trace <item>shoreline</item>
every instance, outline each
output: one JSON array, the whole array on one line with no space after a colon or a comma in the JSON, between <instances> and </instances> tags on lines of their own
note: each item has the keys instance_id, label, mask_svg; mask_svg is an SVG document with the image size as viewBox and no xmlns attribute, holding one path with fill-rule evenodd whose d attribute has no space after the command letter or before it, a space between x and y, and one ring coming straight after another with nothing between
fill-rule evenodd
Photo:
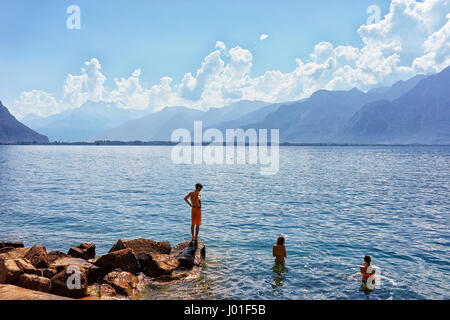
<instances>
[{"instance_id":1,"label":"shoreline","mask_svg":"<svg viewBox=\"0 0 450 320\"><path fill-rule=\"evenodd\" d=\"M0 146L4 145L7 146L166 146L189 145L194 146L194 143L186 143L186 144L167 141L98 141L94 142L56 142L44 143L26 142L4 143L0 142ZM298 146L311 147L450 147L450 144L420 144L416 143L406 144L369 144L347 143L298 143L285 142L277 144L278 146L287 147L294 147ZM228 146L225 142L223 143L202 143L202 146L216 145ZM242 144L233 143L233 146L242 146ZM245 143L245 146L250 146L250 143ZM269 141L267 145L272 145ZM260 144L256 144L257 147Z\"/></svg>"},{"instance_id":2,"label":"shoreline","mask_svg":"<svg viewBox=\"0 0 450 320\"><path fill-rule=\"evenodd\" d=\"M106 254L99 256L95 254L95 244L91 242L85 242L70 248L67 253L56 251L47 252L46 248L41 244L37 244L32 247L25 247L22 242L8 241L0 241L0 300L50 300L67 299L98 300L125 299L138 300L142 298L142 292L152 283L166 283L187 280L199 275L204 264L206 253L205 245L201 242L184 241L173 247L166 241L159 242L149 239L140 238L131 240L119 239Z\"/></svg>"}]
</instances>

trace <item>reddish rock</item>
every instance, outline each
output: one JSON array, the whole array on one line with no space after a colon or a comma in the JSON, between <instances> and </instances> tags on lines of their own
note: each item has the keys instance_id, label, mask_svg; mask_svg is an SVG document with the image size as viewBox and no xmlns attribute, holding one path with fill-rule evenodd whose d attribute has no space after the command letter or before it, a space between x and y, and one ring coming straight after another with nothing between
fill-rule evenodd
<instances>
[{"instance_id":1,"label":"reddish rock","mask_svg":"<svg viewBox=\"0 0 450 320\"><path fill-rule=\"evenodd\" d=\"M62 271L57 274L51 279L52 287L52 293L54 294L72 298L79 298L87 296L87 279L86 274L83 268L73 268L76 266L70 265L65 267Z\"/></svg>"},{"instance_id":2,"label":"reddish rock","mask_svg":"<svg viewBox=\"0 0 450 320\"><path fill-rule=\"evenodd\" d=\"M170 257L169 255L155 254L151 253L151 254L142 254L139 260L139 263L144 274L150 277L156 277L170 274L180 266L180 264L178 260Z\"/></svg>"},{"instance_id":3,"label":"reddish rock","mask_svg":"<svg viewBox=\"0 0 450 320\"><path fill-rule=\"evenodd\" d=\"M44 268L48 267L48 259L46 249L42 244L38 244L27 250L29 251L25 254L24 258L28 259L36 268Z\"/></svg>"},{"instance_id":4,"label":"reddish rock","mask_svg":"<svg viewBox=\"0 0 450 320\"><path fill-rule=\"evenodd\" d=\"M59 251L52 251L48 253L47 254L48 264L51 265L55 261L62 258L67 257L71 257L69 255Z\"/></svg>"},{"instance_id":5,"label":"reddish rock","mask_svg":"<svg viewBox=\"0 0 450 320\"><path fill-rule=\"evenodd\" d=\"M24 247L24 246L23 242L13 241L0 241L0 249L3 248L8 247L17 248Z\"/></svg>"},{"instance_id":6,"label":"reddish rock","mask_svg":"<svg viewBox=\"0 0 450 320\"><path fill-rule=\"evenodd\" d=\"M4 248L0 248L0 254L5 253L14 249L14 247L2 247Z\"/></svg>"},{"instance_id":7,"label":"reddish rock","mask_svg":"<svg viewBox=\"0 0 450 320\"><path fill-rule=\"evenodd\" d=\"M94 243L90 242L86 242L79 245L80 246L75 246L69 249L68 254L69 255L73 257L85 259L86 260L95 258L95 249L96 247Z\"/></svg>"},{"instance_id":8,"label":"reddish rock","mask_svg":"<svg viewBox=\"0 0 450 320\"><path fill-rule=\"evenodd\" d=\"M43 292L48 293L51 291L51 280L47 278L38 276L33 274L26 274L24 273L18 278L16 283L15 284L21 287L29 289Z\"/></svg>"},{"instance_id":9,"label":"reddish rock","mask_svg":"<svg viewBox=\"0 0 450 320\"><path fill-rule=\"evenodd\" d=\"M94 265L83 259L79 258L67 257L63 257L53 262L50 267L57 270L57 272L61 272L64 268L71 265L78 266L79 268L83 268L86 274L88 283L90 284L96 282L101 279L102 274L100 268Z\"/></svg>"},{"instance_id":10,"label":"reddish rock","mask_svg":"<svg viewBox=\"0 0 450 320\"><path fill-rule=\"evenodd\" d=\"M106 274L112 271L119 269L122 271L126 271L134 274L138 273L140 268L139 263L133 250L129 248L111 252L98 258L95 262L95 265L101 269L101 274Z\"/></svg>"},{"instance_id":11,"label":"reddish rock","mask_svg":"<svg viewBox=\"0 0 450 320\"><path fill-rule=\"evenodd\" d=\"M106 283L102 284L100 284L98 288L98 292L101 298L102 297L113 297L117 295L117 293L114 288L110 285Z\"/></svg>"},{"instance_id":12,"label":"reddish rock","mask_svg":"<svg viewBox=\"0 0 450 320\"><path fill-rule=\"evenodd\" d=\"M107 274L104 279L105 282L114 288L114 290L120 294L131 297L135 296L137 294L138 278L132 274L124 271L120 272L114 271Z\"/></svg>"},{"instance_id":13,"label":"reddish rock","mask_svg":"<svg viewBox=\"0 0 450 320\"><path fill-rule=\"evenodd\" d=\"M25 259L16 259L15 262L18 267L25 273L30 274L35 274L37 273L37 269L33 266L29 260Z\"/></svg>"},{"instance_id":14,"label":"reddish rock","mask_svg":"<svg viewBox=\"0 0 450 320\"><path fill-rule=\"evenodd\" d=\"M4 259L0 260L0 283L8 284L12 284L15 283L18 278L23 274L23 272L13 259L9 259L3 260Z\"/></svg>"},{"instance_id":15,"label":"reddish rock","mask_svg":"<svg viewBox=\"0 0 450 320\"><path fill-rule=\"evenodd\" d=\"M135 253L138 258L143 254L154 253L165 254L169 254L171 251L171 246L169 242L165 241L161 242L157 242L151 239L147 239L139 238L140 239L129 240L119 239L108 252L112 252L128 248L132 249Z\"/></svg>"},{"instance_id":16,"label":"reddish rock","mask_svg":"<svg viewBox=\"0 0 450 320\"><path fill-rule=\"evenodd\" d=\"M37 269L37 275L43 277L50 279L55 275L58 273L57 269L53 268L44 268L42 269Z\"/></svg>"},{"instance_id":17,"label":"reddish rock","mask_svg":"<svg viewBox=\"0 0 450 320\"><path fill-rule=\"evenodd\" d=\"M0 260L11 259L20 259L25 257L25 255L29 250L29 248L25 248L15 248L6 252L0 254Z\"/></svg>"}]
</instances>

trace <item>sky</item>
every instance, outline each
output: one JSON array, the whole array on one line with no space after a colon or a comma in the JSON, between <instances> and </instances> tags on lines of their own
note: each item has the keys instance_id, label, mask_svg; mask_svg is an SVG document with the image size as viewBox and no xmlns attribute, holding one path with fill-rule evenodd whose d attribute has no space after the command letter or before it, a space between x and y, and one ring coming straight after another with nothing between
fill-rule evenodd
<instances>
[{"instance_id":1,"label":"sky","mask_svg":"<svg viewBox=\"0 0 450 320\"><path fill-rule=\"evenodd\" d=\"M79 107L88 102L113 104L120 108L158 110L166 106L185 106L205 110L211 107L219 107L241 100L260 100L270 102L290 101L305 98L318 89L347 90L355 87L364 90L410 78L416 74L437 72L450 64L450 29L449 0L359 0L283 1L249 0L245 1L183 0L150 1L18 0L2 0L0 4L0 99L19 120L31 112L42 117ZM66 10L75 5L79 11L79 21L77 11Z\"/></svg>"}]
</instances>

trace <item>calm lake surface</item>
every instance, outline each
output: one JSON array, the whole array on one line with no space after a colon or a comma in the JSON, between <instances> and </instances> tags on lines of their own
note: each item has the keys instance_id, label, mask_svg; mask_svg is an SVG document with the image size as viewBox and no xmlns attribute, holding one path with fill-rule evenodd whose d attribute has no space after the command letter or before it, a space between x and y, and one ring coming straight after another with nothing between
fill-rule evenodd
<instances>
[{"instance_id":1,"label":"calm lake surface","mask_svg":"<svg viewBox=\"0 0 450 320\"><path fill-rule=\"evenodd\" d=\"M280 171L274 176L261 176L257 165L174 165L170 159L171 146L0 146L0 239L23 241L28 246L41 242L50 250L67 251L70 246L89 240L97 244L97 255L106 253L117 239L142 237L170 241L172 245L190 238L190 211L183 199L197 181L204 185L202 196L203 212L200 238L207 246L206 265L199 278L187 282L150 287L145 294L150 299L450 299L450 267L450 147L280 147ZM379 288L369 294L360 291L359 277L349 280L359 270L364 254L370 254L381 275ZM273 267L272 246L279 235L286 236L287 262L284 271Z\"/></svg>"}]
</instances>

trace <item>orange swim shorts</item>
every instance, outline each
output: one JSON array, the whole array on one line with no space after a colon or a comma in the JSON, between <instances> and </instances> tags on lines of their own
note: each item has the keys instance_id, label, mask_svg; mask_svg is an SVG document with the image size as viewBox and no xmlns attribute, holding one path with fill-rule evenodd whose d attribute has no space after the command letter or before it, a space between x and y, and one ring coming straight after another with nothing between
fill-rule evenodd
<instances>
[{"instance_id":1,"label":"orange swim shorts","mask_svg":"<svg viewBox=\"0 0 450 320\"><path fill-rule=\"evenodd\" d=\"M201 209L199 208L192 208L191 215L191 220L192 225L197 225L198 227L201 223Z\"/></svg>"}]
</instances>

